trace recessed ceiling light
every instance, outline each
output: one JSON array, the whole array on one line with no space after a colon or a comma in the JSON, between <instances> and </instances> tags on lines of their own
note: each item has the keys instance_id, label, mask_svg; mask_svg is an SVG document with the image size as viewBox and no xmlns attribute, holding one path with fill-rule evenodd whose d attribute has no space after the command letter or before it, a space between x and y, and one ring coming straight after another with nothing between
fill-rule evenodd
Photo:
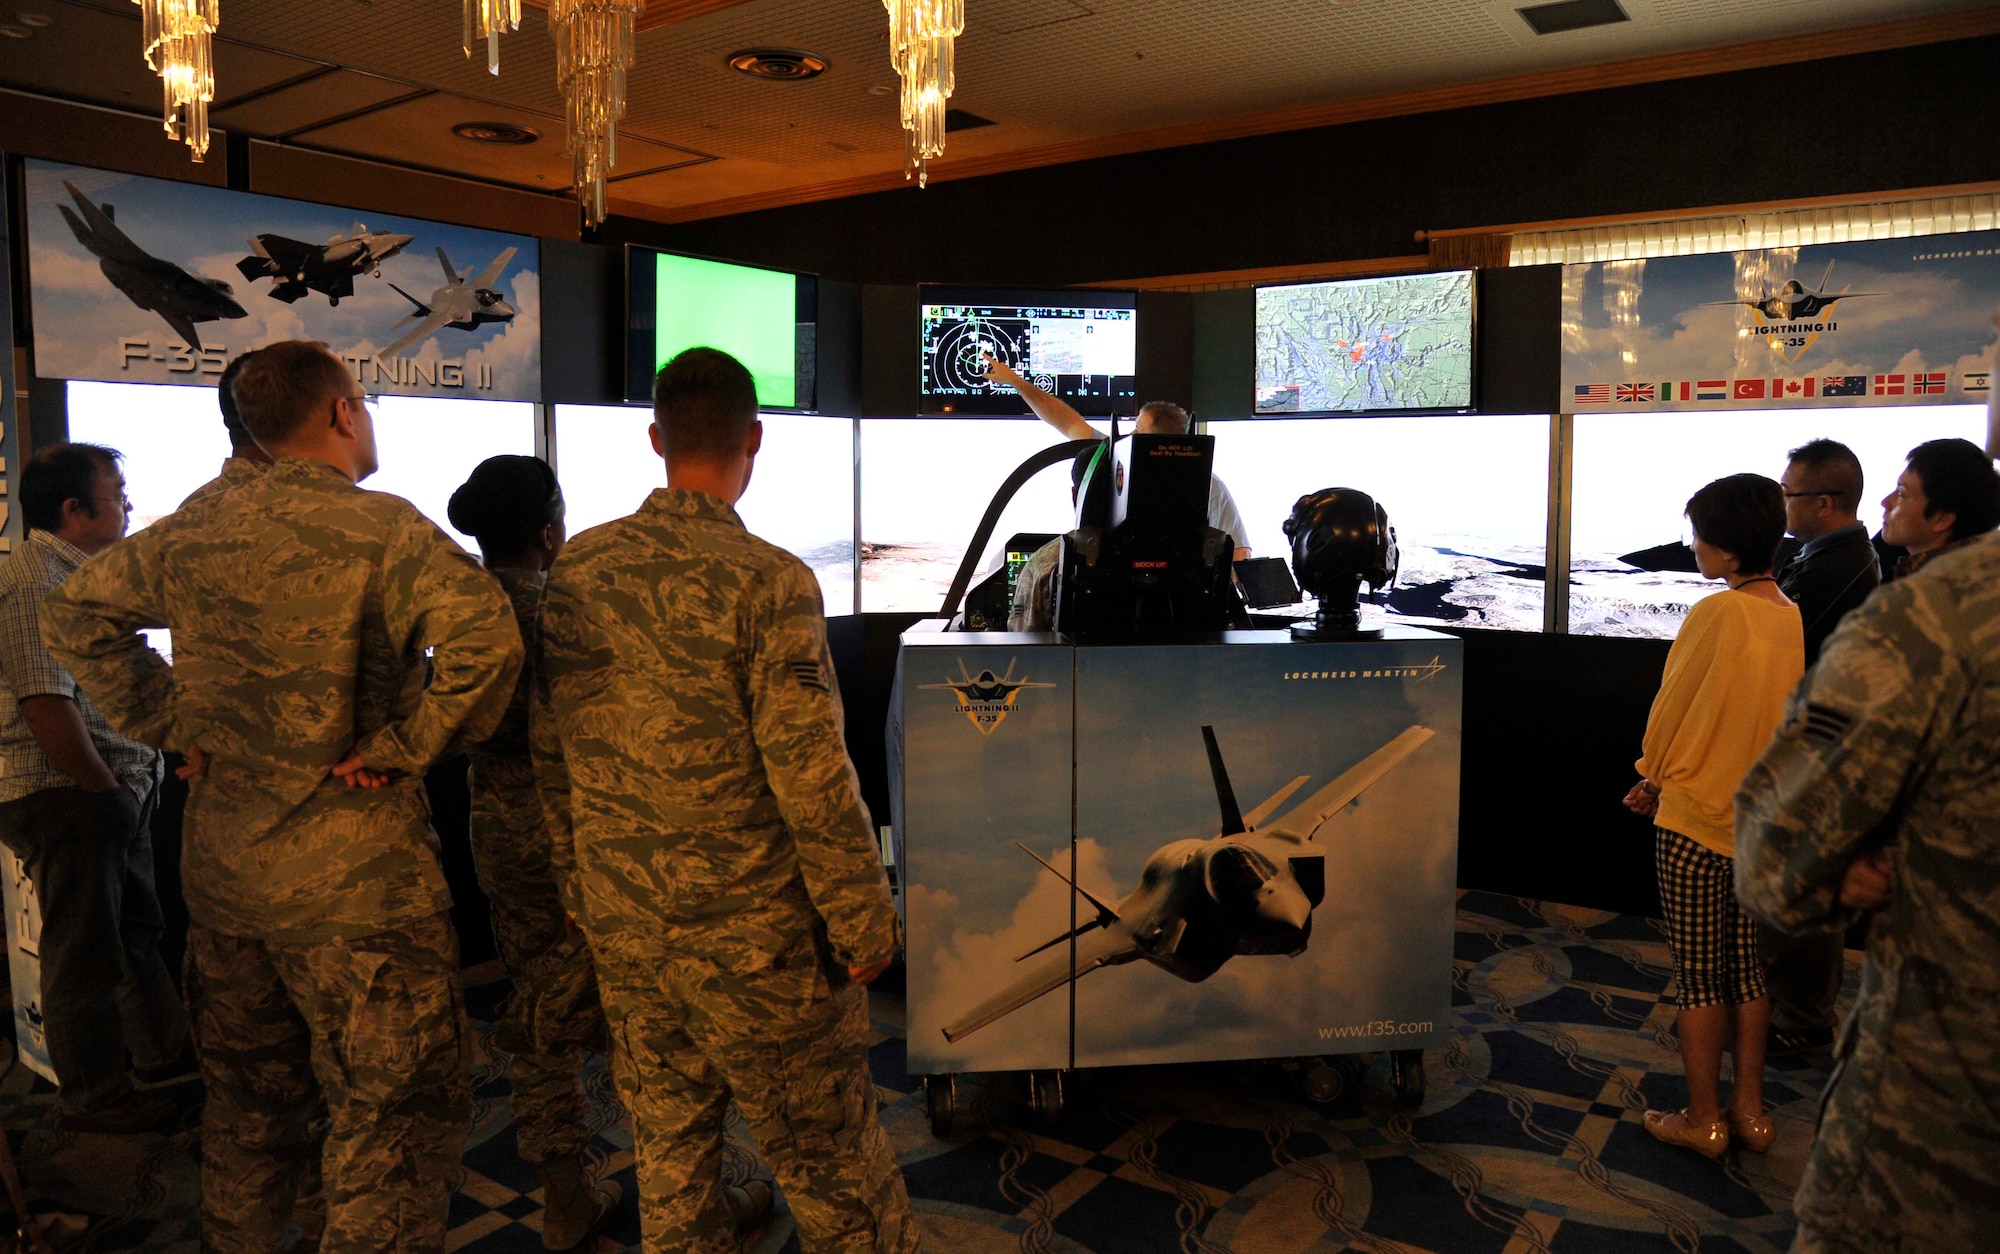
<instances>
[{"instance_id":1,"label":"recessed ceiling light","mask_svg":"<svg viewBox=\"0 0 2000 1254\"><path fill-rule=\"evenodd\" d=\"M476 143L500 146L521 146L537 142L540 137L539 132L529 127L508 122L492 121L467 121L452 126L452 133L463 139Z\"/></svg>"},{"instance_id":2,"label":"recessed ceiling light","mask_svg":"<svg viewBox=\"0 0 2000 1254\"><path fill-rule=\"evenodd\" d=\"M27 12L16 14L16 21L23 26L35 29L44 29L55 25L55 19L41 13Z\"/></svg>"},{"instance_id":3,"label":"recessed ceiling light","mask_svg":"<svg viewBox=\"0 0 2000 1254\"><path fill-rule=\"evenodd\" d=\"M750 77L772 81L802 81L818 77L828 69L829 63L824 57L804 50L781 48L751 48L730 54L725 61L731 68Z\"/></svg>"},{"instance_id":4,"label":"recessed ceiling light","mask_svg":"<svg viewBox=\"0 0 2000 1254\"><path fill-rule=\"evenodd\" d=\"M0 24L0 36L15 39L27 39L34 33L26 27L10 23Z\"/></svg>"},{"instance_id":5,"label":"recessed ceiling light","mask_svg":"<svg viewBox=\"0 0 2000 1254\"><path fill-rule=\"evenodd\" d=\"M867 93L873 96L884 97L894 94L897 89L893 85L877 83L866 88Z\"/></svg>"}]
</instances>

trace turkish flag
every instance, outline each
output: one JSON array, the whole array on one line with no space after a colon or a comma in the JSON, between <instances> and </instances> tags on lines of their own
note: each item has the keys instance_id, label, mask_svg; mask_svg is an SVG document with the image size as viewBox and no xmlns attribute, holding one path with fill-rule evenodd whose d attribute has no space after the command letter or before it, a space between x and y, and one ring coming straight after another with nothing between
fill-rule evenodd
<instances>
[{"instance_id":1,"label":"turkish flag","mask_svg":"<svg viewBox=\"0 0 2000 1254\"><path fill-rule=\"evenodd\" d=\"M1763 400L1766 395L1766 380L1760 378L1756 379L1739 379L1734 381L1733 400Z\"/></svg>"}]
</instances>

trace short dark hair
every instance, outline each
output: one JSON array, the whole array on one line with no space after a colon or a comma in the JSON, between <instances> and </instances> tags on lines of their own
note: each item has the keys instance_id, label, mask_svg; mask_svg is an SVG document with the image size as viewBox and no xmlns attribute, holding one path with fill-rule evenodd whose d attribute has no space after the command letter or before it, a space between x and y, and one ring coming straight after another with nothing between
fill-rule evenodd
<instances>
[{"instance_id":1,"label":"short dark hair","mask_svg":"<svg viewBox=\"0 0 2000 1254\"><path fill-rule=\"evenodd\" d=\"M1996 473L1992 459L1977 445L1960 437L1927 441L1912 449L1908 457L1908 468L1921 481L1927 504L1926 517L1945 510L1956 514L1950 538L1955 541L1989 532L2000 526L2000 473Z\"/></svg>"},{"instance_id":2,"label":"short dark hair","mask_svg":"<svg viewBox=\"0 0 2000 1254\"><path fill-rule=\"evenodd\" d=\"M1698 539L1735 557L1739 573L1754 575L1768 573L1774 564L1776 551L1786 531L1783 490L1777 482L1762 475L1746 473L1727 476L1707 484L1690 498L1684 510Z\"/></svg>"},{"instance_id":3,"label":"short dark hair","mask_svg":"<svg viewBox=\"0 0 2000 1254\"><path fill-rule=\"evenodd\" d=\"M244 425L234 391L234 384L244 365L258 350L252 348L228 362L218 382L218 405L232 446L241 447L255 443L255 439Z\"/></svg>"},{"instance_id":4,"label":"short dark hair","mask_svg":"<svg viewBox=\"0 0 2000 1254\"><path fill-rule=\"evenodd\" d=\"M446 512L453 527L475 538L487 557L515 555L534 542L541 528L555 524L563 514L563 498L553 469L538 456L502 455L483 460L450 498Z\"/></svg>"},{"instance_id":5,"label":"short dark hair","mask_svg":"<svg viewBox=\"0 0 2000 1254\"><path fill-rule=\"evenodd\" d=\"M758 415L755 383L750 373L735 357L714 348L694 347L675 355L657 374L653 390L653 411L668 457L700 460L725 457L743 446Z\"/></svg>"},{"instance_id":6,"label":"short dark hair","mask_svg":"<svg viewBox=\"0 0 2000 1254\"><path fill-rule=\"evenodd\" d=\"M280 341L248 355L232 385L232 393L245 429L261 444L283 441L301 429L320 408L348 395L355 378L344 363L332 355L322 341Z\"/></svg>"},{"instance_id":7,"label":"short dark hair","mask_svg":"<svg viewBox=\"0 0 2000 1254\"><path fill-rule=\"evenodd\" d=\"M28 461L21 472L19 495L24 522L27 528L54 533L63 521L63 506L70 500L79 500L90 517L96 517L95 480L99 470L114 470L123 455L114 449L89 443L59 443L38 450Z\"/></svg>"},{"instance_id":8,"label":"short dark hair","mask_svg":"<svg viewBox=\"0 0 2000 1254\"><path fill-rule=\"evenodd\" d=\"M1859 509L1865 489L1863 468L1858 458L1847 445L1827 438L1819 438L1792 449L1788 455L1788 463L1802 466L1809 476L1815 491L1832 497L1846 513L1855 513Z\"/></svg>"},{"instance_id":9,"label":"short dark hair","mask_svg":"<svg viewBox=\"0 0 2000 1254\"><path fill-rule=\"evenodd\" d=\"M1187 434L1191 429L1191 417L1182 406L1169 401L1155 400L1142 405L1135 416L1135 421L1151 413L1157 427L1167 434Z\"/></svg>"}]
</instances>

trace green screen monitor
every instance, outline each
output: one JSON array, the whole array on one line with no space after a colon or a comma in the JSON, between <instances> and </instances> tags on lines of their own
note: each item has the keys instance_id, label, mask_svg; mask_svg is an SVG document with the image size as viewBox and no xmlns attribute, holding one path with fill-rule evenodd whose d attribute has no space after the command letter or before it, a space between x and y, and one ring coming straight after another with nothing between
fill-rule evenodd
<instances>
[{"instance_id":1,"label":"green screen monitor","mask_svg":"<svg viewBox=\"0 0 2000 1254\"><path fill-rule=\"evenodd\" d=\"M809 276L632 247L628 249L628 400L649 400L657 371L682 350L704 346L727 352L743 363L755 381L760 410L812 410L815 406L817 280Z\"/></svg>"}]
</instances>

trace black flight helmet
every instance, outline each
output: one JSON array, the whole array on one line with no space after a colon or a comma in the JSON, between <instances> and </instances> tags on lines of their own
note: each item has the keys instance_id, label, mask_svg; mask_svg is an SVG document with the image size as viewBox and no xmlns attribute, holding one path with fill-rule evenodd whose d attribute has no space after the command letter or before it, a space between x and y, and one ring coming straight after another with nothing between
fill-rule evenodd
<instances>
[{"instance_id":1,"label":"black flight helmet","mask_svg":"<svg viewBox=\"0 0 2000 1254\"><path fill-rule=\"evenodd\" d=\"M1382 506L1368 493L1352 488L1328 488L1300 497L1283 529L1292 546L1292 568L1299 587L1320 601L1315 627L1320 632L1351 632L1359 625L1358 594L1363 581L1376 591L1393 583L1399 562L1395 533Z\"/></svg>"}]
</instances>

